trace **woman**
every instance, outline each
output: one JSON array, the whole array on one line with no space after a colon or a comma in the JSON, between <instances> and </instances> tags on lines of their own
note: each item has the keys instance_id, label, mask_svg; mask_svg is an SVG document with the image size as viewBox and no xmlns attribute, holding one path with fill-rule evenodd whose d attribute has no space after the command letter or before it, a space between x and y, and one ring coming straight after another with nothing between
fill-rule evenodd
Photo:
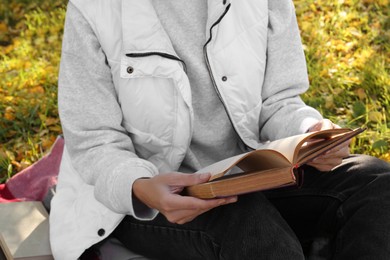
<instances>
[{"instance_id":1,"label":"woman","mask_svg":"<svg viewBox=\"0 0 390 260\"><path fill-rule=\"evenodd\" d=\"M304 259L305 254L344 259L356 259L364 254L380 259L390 257L389 231L390 193L386 187L390 184L389 165L374 158L358 156L349 158L348 144L343 143L305 168L305 181L302 187L255 193L244 196L205 200L180 195L183 187L207 181L210 174L195 175L190 174L216 161L256 148L259 143L305 132L337 127L312 108L305 105L298 96L308 89L308 77L293 6L290 0L233 1L225 0L194 1L124 0L71 0L68 7L59 80L59 110L66 143L56 195L53 201L50 220L52 249L56 259L76 259L86 249L109 236L115 237L131 250L148 257L161 259Z\"/></svg>"}]
</instances>

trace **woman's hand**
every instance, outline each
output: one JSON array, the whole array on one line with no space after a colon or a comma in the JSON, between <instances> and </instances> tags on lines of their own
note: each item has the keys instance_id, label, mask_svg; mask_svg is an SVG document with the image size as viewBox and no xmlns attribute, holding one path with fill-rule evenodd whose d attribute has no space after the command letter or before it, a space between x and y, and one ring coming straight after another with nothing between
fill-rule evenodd
<instances>
[{"instance_id":1,"label":"woman's hand","mask_svg":"<svg viewBox=\"0 0 390 260\"><path fill-rule=\"evenodd\" d=\"M335 147L328 151L323 155L316 158L307 164L316 168L321 171L329 171L341 163L343 158L349 157L349 148L350 140L349 140ZM310 127L308 132L313 132L321 130L340 128L339 126L333 123L329 119L325 119L315 124L311 127Z\"/></svg>"},{"instance_id":2,"label":"woman's hand","mask_svg":"<svg viewBox=\"0 0 390 260\"><path fill-rule=\"evenodd\" d=\"M168 221L179 224L183 224L192 220L201 214L215 207L237 201L237 196L234 196L225 198L205 200L187 196L182 196L179 194L185 187L206 182L210 179L210 173L196 174L174 173L167 173L165 174L161 174L149 179L139 179L134 182L133 187L133 194L142 202L149 207L156 209L166 217Z\"/></svg>"}]
</instances>

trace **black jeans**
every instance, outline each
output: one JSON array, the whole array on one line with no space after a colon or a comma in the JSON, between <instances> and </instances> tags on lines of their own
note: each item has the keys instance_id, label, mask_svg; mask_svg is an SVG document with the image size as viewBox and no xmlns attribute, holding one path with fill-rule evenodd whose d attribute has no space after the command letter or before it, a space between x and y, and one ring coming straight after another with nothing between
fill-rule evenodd
<instances>
[{"instance_id":1,"label":"black jeans","mask_svg":"<svg viewBox=\"0 0 390 260\"><path fill-rule=\"evenodd\" d=\"M128 215L112 234L133 251L145 256L156 259L284 259L361 259L390 260L390 164L370 156L352 156L331 172L320 172L311 167L305 167L304 180L302 187L287 188L239 196L239 202L216 208L198 217L190 223L179 225L170 223L160 214L152 221L138 221Z\"/></svg>"}]
</instances>

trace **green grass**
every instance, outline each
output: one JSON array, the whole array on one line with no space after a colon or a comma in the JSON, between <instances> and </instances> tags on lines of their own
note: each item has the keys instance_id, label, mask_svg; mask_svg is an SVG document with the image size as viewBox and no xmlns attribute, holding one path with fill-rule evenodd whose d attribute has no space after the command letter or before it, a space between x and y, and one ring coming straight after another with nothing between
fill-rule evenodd
<instances>
[{"instance_id":1,"label":"green grass","mask_svg":"<svg viewBox=\"0 0 390 260\"><path fill-rule=\"evenodd\" d=\"M373 155L390 161L389 145L390 141L390 87L389 64L390 35L389 0L294 0L295 4L310 75L311 88L303 97L308 104L316 108L326 117L343 126L354 127L363 125L368 127L367 131L354 140L351 146L352 152ZM2 0L0 6L0 183L39 159L50 147L61 130L57 109L57 78L66 1L62 0L40 1L18 0Z\"/></svg>"},{"instance_id":2,"label":"green grass","mask_svg":"<svg viewBox=\"0 0 390 260\"><path fill-rule=\"evenodd\" d=\"M41 3L21 0L17 1L3 0L0 5L0 64L0 182L4 181L17 172L37 161L52 144L55 140L56 136L61 133L57 110L57 78L65 10L65 1L49 1Z\"/></svg>"},{"instance_id":3,"label":"green grass","mask_svg":"<svg viewBox=\"0 0 390 260\"><path fill-rule=\"evenodd\" d=\"M352 152L370 154L390 161L389 149L390 139L390 79L389 70L390 58L389 54L390 46L390 35L389 0L333 0L329 1L311 0L295 0L298 18L307 61L311 84L311 89L303 96L306 103L316 108L326 117L343 126L349 127L366 126L369 130L357 137L351 147Z\"/></svg>"}]
</instances>

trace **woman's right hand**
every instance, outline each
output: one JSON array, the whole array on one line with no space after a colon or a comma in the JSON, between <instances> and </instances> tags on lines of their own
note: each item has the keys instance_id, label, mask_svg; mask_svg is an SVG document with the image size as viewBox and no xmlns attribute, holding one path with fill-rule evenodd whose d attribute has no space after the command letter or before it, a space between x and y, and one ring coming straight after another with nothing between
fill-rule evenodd
<instances>
[{"instance_id":1,"label":"woman's right hand","mask_svg":"<svg viewBox=\"0 0 390 260\"><path fill-rule=\"evenodd\" d=\"M237 202L237 196L222 198L205 200L189 196L183 196L179 194L185 187L206 182L210 179L210 173L195 174L177 173L166 173L164 174L160 174L149 179L137 179L133 185L133 196L135 196L148 207L156 209L166 217L168 221L179 224L183 224L189 222L201 214L215 207L226 204Z\"/></svg>"}]
</instances>

